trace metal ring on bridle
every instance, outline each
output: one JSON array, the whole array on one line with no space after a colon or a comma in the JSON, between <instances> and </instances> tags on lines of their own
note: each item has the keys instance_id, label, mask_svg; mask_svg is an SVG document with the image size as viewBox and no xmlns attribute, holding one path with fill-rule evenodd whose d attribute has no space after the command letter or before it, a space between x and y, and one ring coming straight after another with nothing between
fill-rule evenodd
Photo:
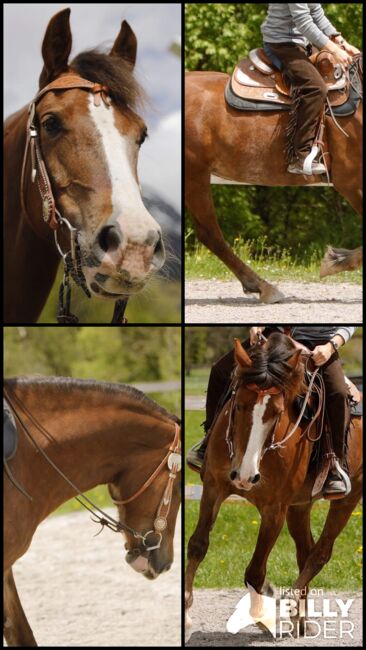
<instances>
[{"instance_id":1,"label":"metal ring on bridle","mask_svg":"<svg viewBox=\"0 0 366 650\"><path fill-rule=\"evenodd\" d=\"M75 241L77 234L77 229L71 225L67 218L61 216L60 212L56 209L55 211L57 215L58 221L61 225L65 224L70 232L70 241L71 249L65 253L63 252L61 247L58 241L57 234L57 228L54 232L54 237L56 246L59 253L61 257L65 260L66 257L69 251L73 260L75 260Z\"/></svg>"},{"instance_id":2,"label":"metal ring on bridle","mask_svg":"<svg viewBox=\"0 0 366 650\"><path fill-rule=\"evenodd\" d=\"M161 545L162 537L162 533L158 532L154 530L149 530L143 537L143 545L146 549L148 551L159 549ZM159 539L158 543L152 546L147 546L146 538L151 534L157 535Z\"/></svg>"}]
</instances>

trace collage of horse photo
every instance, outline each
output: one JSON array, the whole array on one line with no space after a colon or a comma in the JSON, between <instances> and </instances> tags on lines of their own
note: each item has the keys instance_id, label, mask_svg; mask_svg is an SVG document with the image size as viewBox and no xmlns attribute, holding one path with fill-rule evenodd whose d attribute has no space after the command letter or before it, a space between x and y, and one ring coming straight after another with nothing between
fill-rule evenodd
<instances>
[{"instance_id":1,"label":"collage of horse photo","mask_svg":"<svg viewBox=\"0 0 366 650\"><path fill-rule=\"evenodd\" d=\"M8 3L4 3L4 43L3 432L4 646L33 647L363 647L362 517L363 313L362 293L363 125L363 3L67 3Z\"/></svg>"}]
</instances>

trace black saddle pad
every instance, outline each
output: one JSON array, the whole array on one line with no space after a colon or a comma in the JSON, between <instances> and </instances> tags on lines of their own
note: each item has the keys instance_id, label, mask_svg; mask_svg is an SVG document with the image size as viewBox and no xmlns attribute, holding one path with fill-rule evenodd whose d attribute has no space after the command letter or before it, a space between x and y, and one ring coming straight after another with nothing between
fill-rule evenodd
<instances>
[{"instance_id":1,"label":"black saddle pad","mask_svg":"<svg viewBox=\"0 0 366 650\"><path fill-rule=\"evenodd\" d=\"M3 412L4 426L3 430L4 458L6 460L8 460L14 456L17 448L18 440L18 434L14 417L9 405L7 401L3 398Z\"/></svg>"}]
</instances>

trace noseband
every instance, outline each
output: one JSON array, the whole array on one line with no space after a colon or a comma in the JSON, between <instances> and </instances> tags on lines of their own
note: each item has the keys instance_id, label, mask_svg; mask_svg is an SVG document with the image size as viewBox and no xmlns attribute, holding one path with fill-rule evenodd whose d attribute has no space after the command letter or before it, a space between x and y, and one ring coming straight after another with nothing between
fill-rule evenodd
<instances>
[{"instance_id":1,"label":"noseband","mask_svg":"<svg viewBox=\"0 0 366 650\"><path fill-rule=\"evenodd\" d=\"M32 228L33 226L25 205L25 176L28 154L31 160L31 182L37 184L41 199L43 220L47 223L54 232L55 244L64 264L64 276L59 292L59 305L57 319L59 323L78 323L77 317L70 312L71 291L70 277L82 288L87 297L91 297L82 268L78 232L65 217L63 217L57 208L46 166L42 156L40 144L38 127L36 123L36 106L40 99L47 93L51 91L66 91L72 89L83 89L93 94L95 106L100 106L102 100L107 108L112 104L106 86L84 79L75 73L70 72L62 75L40 90L29 105L26 135L26 142L21 175L21 189L20 193L22 210ZM125 323L124 312L126 308L128 298L116 301L112 323ZM70 247L68 251L64 252L59 244L57 232L62 225L67 228L70 240Z\"/></svg>"}]
</instances>

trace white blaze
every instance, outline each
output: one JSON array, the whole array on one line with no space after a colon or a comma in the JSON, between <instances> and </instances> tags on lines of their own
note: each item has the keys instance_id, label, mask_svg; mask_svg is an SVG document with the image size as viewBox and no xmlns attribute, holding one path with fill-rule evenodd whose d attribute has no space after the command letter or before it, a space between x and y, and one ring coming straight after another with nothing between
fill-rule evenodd
<instances>
[{"instance_id":1,"label":"white blaze","mask_svg":"<svg viewBox=\"0 0 366 650\"><path fill-rule=\"evenodd\" d=\"M90 94L89 101L89 110L97 131L100 135L109 173L112 190L112 213L107 219L111 221L115 220L119 223L122 233L131 239L143 243L149 230L157 230L158 225L145 207L142 200L139 185L133 171L135 142L131 142L131 135L121 133L115 125L113 104L108 109L102 101L99 107L94 105L94 98Z\"/></svg>"},{"instance_id":2,"label":"white blaze","mask_svg":"<svg viewBox=\"0 0 366 650\"><path fill-rule=\"evenodd\" d=\"M262 449L273 419L269 419L265 424L263 420L267 405L272 395L265 395L262 401L255 404L252 415L253 420L251 430L249 434L248 442L245 454L244 454L240 468L240 480L245 481L259 472L259 465Z\"/></svg>"}]
</instances>

